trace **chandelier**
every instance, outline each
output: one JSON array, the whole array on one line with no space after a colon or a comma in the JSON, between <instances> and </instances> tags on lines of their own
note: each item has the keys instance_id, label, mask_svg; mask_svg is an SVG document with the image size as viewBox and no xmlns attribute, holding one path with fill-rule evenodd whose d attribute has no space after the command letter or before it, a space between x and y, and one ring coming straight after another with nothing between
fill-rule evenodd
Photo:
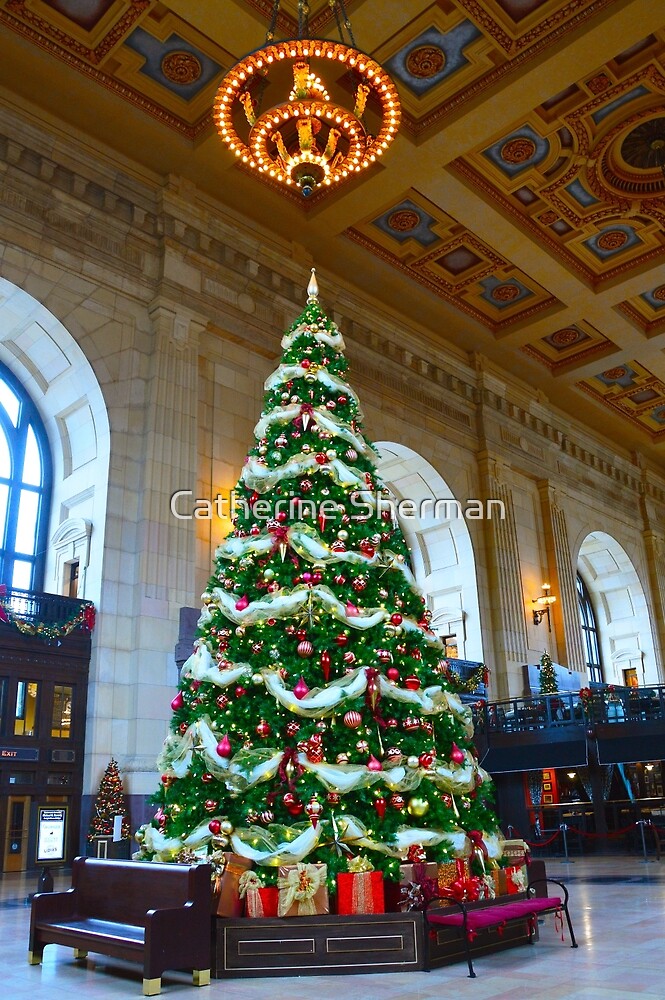
<instances>
[{"instance_id":1,"label":"chandelier","mask_svg":"<svg viewBox=\"0 0 665 1000\"><path fill-rule=\"evenodd\" d=\"M280 41L273 39L281 0L275 0L264 46L246 56L225 75L214 103L214 117L219 134L243 164L257 171L266 181L301 193L306 198L355 176L380 158L397 133L401 106L394 83L379 63L356 48L343 0L329 0L340 34L340 41L309 38L309 3L298 0L298 37ZM345 28L350 44L344 42Z\"/></svg>"}]
</instances>

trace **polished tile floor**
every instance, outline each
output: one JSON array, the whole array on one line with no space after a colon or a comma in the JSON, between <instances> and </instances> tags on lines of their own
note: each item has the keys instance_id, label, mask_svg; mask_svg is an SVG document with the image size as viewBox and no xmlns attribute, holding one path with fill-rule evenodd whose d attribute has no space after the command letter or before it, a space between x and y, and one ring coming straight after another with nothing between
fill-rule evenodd
<instances>
[{"instance_id":1,"label":"polished tile floor","mask_svg":"<svg viewBox=\"0 0 665 1000\"><path fill-rule=\"evenodd\" d=\"M665 1000L665 976L663 972L663 926L665 914L665 861L644 861L636 857L601 857L595 859L547 860L548 875L566 882L569 888L571 913L580 948L574 950L556 934L550 916L541 927L541 939L534 947L524 946L476 960L477 979L467 978L465 965L459 964L427 973L368 975L271 979L213 980L211 987L195 988L186 974L167 974L163 979L162 997L177 1000L305 1000L338 1000L342 992L345 1000L431 1000L448 997L484 1000L634 1000L645 997ZM71 950L53 944L46 947L43 966L27 965L29 914L28 894L36 890L36 876L7 875L0 877L0 965L7 999L64 1000L76 993L88 1000L142 997L140 969L102 956L91 955L86 964L74 963ZM56 874L55 889L69 887L69 879Z\"/></svg>"}]
</instances>

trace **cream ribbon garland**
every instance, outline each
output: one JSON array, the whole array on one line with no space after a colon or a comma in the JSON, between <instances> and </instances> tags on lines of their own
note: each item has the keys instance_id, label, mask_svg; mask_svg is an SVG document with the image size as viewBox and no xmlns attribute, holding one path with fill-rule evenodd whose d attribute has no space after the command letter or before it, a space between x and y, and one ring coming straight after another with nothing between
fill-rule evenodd
<instances>
[{"instance_id":1,"label":"cream ribbon garland","mask_svg":"<svg viewBox=\"0 0 665 1000\"><path fill-rule=\"evenodd\" d=\"M299 337L306 335L340 353L345 352L345 343L337 325L326 318L320 309L319 314L326 324L324 329L314 323L306 322L299 324L296 328L285 333L281 341L282 350L288 350Z\"/></svg>"},{"instance_id":2,"label":"cream ribbon garland","mask_svg":"<svg viewBox=\"0 0 665 1000\"><path fill-rule=\"evenodd\" d=\"M365 478L356 471L350 468L338 458L330 460L323 464L317 462L314 454L305 455L301 453L294 456L284 465L272 468L255 457L250 455L243 467L241 477L247 488L262 493L272 490L284 480L319 472L324 469L328 469L335 482L344 488L353 487L364 490L367 486Z\"/></svg>"},{"instance_id":3,"label":"cream ribbon garland","mask_svg":"<svg viewBox=\"0 0 665 1000\"><path fill-rule=\"evenodd\" d=\"M355 433L347 424L324 407L317 406L312 409L310 416L312 421L336 438L340 438L375 464L377 460L377 456L369 447L361 434ZM301 402L277 407L262 416L255 426L254 433L257 440L265 438L270 427L274 424L287 424L292 422L301 415Z\"/></svg>"},{"instance_id":4,"label":"cream ribbon garland","mask_svg":"<svg viewBox=\"0 0 665 1000\"><path fill-rule=\"evenodd\" d=\"M284 536L284 541L295 551L297 555L311 563L343 563L357 566L367 569L378 567L400 571L408 585L417 592L418 586L414 576L404 559L400 559L396 553L389 549L377 550L372 557L354 550L335 551L325 542L313 526L300 524L289 527ZM214 557L232 560L240 559L250 555L264 555L275 549L275 539L269 531L260 535L228 538L217 547Z\"/></svg>"},{"instance_id":5,"label":"cream ribbon garland","mask_svg":"<svg viewBox=\"0 0 665 1000\"><path fill-rule=\"evenodd\" d=\"M349 385L333 373L325 365L318 366L314 372L309 368L302 368L301 364L289 365L283 363L267 378L264 384L265 391L269 392L289 381L299 378L305 378L309 381L317 381L332 392L345 395L354 402L358 411L358 416L361 420L359 397Z\"/></svg>"},{"instance_id":6,"label":"cream ribbon garland","mask_svg":"<svg viewBox=\"0 0 665 1000\"><path fill-rule=\"evenodd\" d=\"M472 843L461 828L456 827L449 831L439 831L408 827L399 828L392 843L376 842L370 835L361 820L349 814L337 816L337 830L333 832L330 820L322 820L315 828L308 824L299 824L289 827L273 824L266 828L254 826L235 829L230 837L233 852L262 866L273 867L300 862L319 846L328 846L339 840L356 848L366 848L394 858L405 859L410 847L417 844L427 847L445 843L455 857L468 857L472 852ZM206 822L195 829L184 840L178 837L169 838L149 823L142 828L143 838L142 857L152 856L154 860L171 862L184 847L205 861L212 835ZM482 837L491 859L500 857L503 849L499 836L483 832Z\"/></svg>"}]
</instances>

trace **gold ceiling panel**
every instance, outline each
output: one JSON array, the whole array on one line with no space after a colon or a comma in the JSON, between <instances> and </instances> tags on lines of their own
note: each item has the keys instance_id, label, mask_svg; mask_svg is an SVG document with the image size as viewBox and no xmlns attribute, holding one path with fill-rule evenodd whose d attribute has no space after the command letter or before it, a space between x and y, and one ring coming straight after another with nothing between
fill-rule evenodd
<instances>
[{"instance_id":1,"label":"gold ceiling panel","mask_svg":"<svg viewBox=\"0 0 665 1000\"><path fill-rule=\"evenodd\" d=\"M594 358L604 358L618 351L618 346L585 321L557 329L533 343L524 345L521 349L524 353L538 361L548 369L555 376L565 374L587 364Z\"/></svg>"},{"instance_id":2,"label":"gold ceiling panel","mask_svg":"<svg viewBox=\"0 0 665 1000\"><path fill-rule=\"evenodd\" d=\"M543 310L557 305L557 300L546 290L449 215L411 189L398 200L367 217L345 232L348 237L409 275L448 302L472 316L496 334L517 323L525 321Z\"/></svg>"},{"instance_id":3,"label":"gold ceiling panel","mask_svg":"<svg viewBox=\"0 0 665 1000\"><path fill-rule=\"evenodd\" d=\"M665 284L661 284L656 287L644 292L639 295L618 304L617 309L621 312L649 338L665 332Z\"/></svg>"},{"instance_id":4,"label":"gold ceiling panel","mask_svg":"<svg viewBox=\"0 0 665 1000\"><path fill-rule=\"evenodd\" d=\"M494 136L455 161L452 168L519 220L549 249L593 287L624 276L660 258L665 252L665 176L661 167L665 159L659 152L661 134L665 140L665 32L660 30L548 100L502 134Z\"/></svg>"},{"instance_id":5,"label":"gold ceiling panel","mask_svg":"<svg viewBox=\"0 0 665 1000\"><path fill-rule=\"evenodd\" d=\"M577 383L580 388L598 401L616 412L647 433L654 442L665 440L665 383L637 361L632 361L607 369L590 378L585 379Z\"/></svg>"}]
</instances>

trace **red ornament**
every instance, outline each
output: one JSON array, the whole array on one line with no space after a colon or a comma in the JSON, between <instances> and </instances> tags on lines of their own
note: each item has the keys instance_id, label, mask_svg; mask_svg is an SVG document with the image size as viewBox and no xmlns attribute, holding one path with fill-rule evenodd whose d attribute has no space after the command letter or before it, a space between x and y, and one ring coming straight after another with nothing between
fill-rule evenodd
<instances>
[{"instance_id":1,"label":"red ornament","mask_svg":"<svg viewBox=\"0 0 665 1000\"><path fill-rule=\"evenodd\" d=\"M444 805L448 808L452 808L453 802L452 796L448 793L442 793L441 798Z\"/></svg>"},{"instance_id":2,"label":"red ornament","mask_svg":"<svg viewBox=\"0 0 665 1000\"><path fill-rule=\"evenodd\" d=\"M294 737L299 732L300 728L300 723L294 720L287 723L286 732L289 737Z\"/></svg>"},{"instance_id":3,"label":"red ornament","mask_svg":"<svg viewBox=\"0 0 665 1000\"><path fill-rule=\"evenodd\" d=\"M330 671L331 659L330 655L328 651L324 650L320 656L320 663L322 670L325 682L328 683L330 676Z\"/></svg>"},{"instance_id":4,"label":"red ornament","mask_svg":"<svg viewBox=\"0 0 665 1000\"><path fill-rule=\"evenodd\" d=\"M305 358L306 359L301 360L300 365L303 369L307 369L311 366L311 362L309 359Z\"/></svg>"},{"instance_id":5,"label":"red ornament","mask_svg":"<svg viewBox=\"0 0 665 1000\"><path fill-rule=\"evenodd\" d=\"M398 720L397 719L393 717L389 717L386 721L386 726L389 728L397 728L399 724Z\"/></svg>"},{"instance_id":6,"label":"red ornament","mask_svg":"<svg viewBox=\"0 0 665 1000\"><path fill-rule=\"evenodd\" d=\"M315 461L320 465L326 464L329 461L325 453L317 453L315 456Z\"/></svg>"},{"instance_id":7,"label":"red ornament","mask_svg":"<svg viewBox=\"0 0 665 1000\"><path fill-rule=\"evenodd\" d=\"M313 644L308 640L304 640L299 643L297 647L297 651L298 655L302 658L308 658L313 654L314 650Z\"/></svg>"},{"instance_id":8,"label":"red ornament","mask_svg":"<svg viewBox=\"0 0 665 1000\"><path fill-rule=\"evenodd\" d=\"M385 649L377 649L376 654L378 661L382 663L388 663L392 661L392 654L389 650Z\"/></svg>"},{"instance_id":9,"label":"red ornament","mask_svg":"<svg viewBox=\"0 0 665 1000\"><path fill-rule=\"evenodd\" d=\"M397 793L393 793L390 798L390 805L397 810L401 810L405 808L405 799L401 794Z\"/></svg>"},{"instance_id":10,"label":"red ornament","mask_svg":"<svg viewBox=\"0 0 665 1000\"><path fill-rule=\"evenodd\" d=\"M262 738L266 738L270 735L272 731L271 727L267 721L262 719L256 727L256 731L258 735Z\"/></svg>"},{"instance_id":11,"label":"red ornament","mask_svg":"<svg viewBox=\"0 0 665 1000\"><path fill-rule=\"evenodd\" d=\"M335 637L334 641L338 646L342 647L347 645L349 641L349 637L346 634L342 633Z\"/></svg>"},{"instance_id":12,"label":"red ornament","mask_svg":"<svg viewBox=\"0 0 665 1000\"><path fill-rule=\"evenodd\" d=\"M331 791L327 793L326 800L331 805L337 805L341 801L341 797L340 793Z\"/></svg>"},{"instance_id":13,"label":"red ornament","mask_svg":"<svg viewBox=\"0 0 665 1000\"><path fill-rule=\"evenodd\" d=\"M346 727L352 729L358 728L362 723L362 718L361 713L355 710L348 710L343 717L343 722Z\"/></svg>"},{"instance_id":14,"label":"red ornament","mask_svg":"<svg viewBox=\"0 0 665 1000\"><path fill-rule=\"evenodd\" d=\"M387 800L382 795L374 800L373 804L376 812L380 820L384 818L387 806Z\"/></svg>"},{"instance_id":15,"label":"red ornament","mask_svg":"<svg viewBox=\"0 0 665 1000\"><path fill-rule=\"evenodd\" d=\"M253 525L250 529L250 535L255 537L261 534L261 528L257 525Z\"/></svg>"},{"instance_id":16,"label":"red ornament","mask_svg":"<svg viewBox=\"0 0 665 1000\"><path fill-rule=\"evenodd\" d=\"M353 589L357 592L362 592L366 588L367 584L367 580L363 577L359 576L352 581L352 585Z\"/></svg>"},{"instance_id":17,"label":"red ornament","mask_svg":"<svg viewBox=\"0 0 665 1000\"><path fill-rule=\"evenodd\" d=\"M300 488L301 492L305 493L309 492L312 488L312 481L308 479L303 479L300 484Z\"/></svg>"},{"instance_id":18,"label":"red ornament","mask_svg":"<svg viewBox=\"0 0 665 1000\"><path fill-rule=\"evenodd\" d=\"M390 620L391 624L396 627L400 625L403 620L403 616L398 612L396 612L391 615Z\"/></svg>"},{"instance_id":19,"label":"red ornament","mask_svg":"<svg viewBox=\"0 0 665 1000\"><path fill-rule=\"evenodd\" d=\"M401 749L397 747L389 747L386 752L386 757L389 761L393 762L397 762L401 760L403 755Z\"/></svg>"},{"instance_id":20,"label":"red ornament","mask_svg":"<svg viewBox=\"0 0 665 1000\"><path fill-rule=\"evenodd\" d=\"M347 397L343 395L341 395L337 398L337 402L341 405L345 405L347 402Z\"/></svg>"},{"instance_id":21,"label":"red ornament","mask_svg":"<svg viewBox=\"0 0 665 1000\"><path fill-rule=\"evenodd\" d=\"M178 731L183 735L187 732L188 728L188 724L186 722L182 722L178 727Z\"/></svg>"},{"instance_id":22,"label":"red ornament","mask_svg":"<svg viewBox=\"0 0 665 1000\"><path fill-rule=\"evenodd\" d=\"M301 675L293 690L293 694L298 700L302 700L309 692L309 688Z\"/></svg>"},{"instance_id":23,"label":"red ornament","mask_svg":"<svg viewBox=\"0 0 665 1000\"><path fill-rule=\"evenodd\" d=\"M387 678L392 681L395 682L399 681L400 677L400 673L397 667L392 666L387 669L386 674Z\"/></svg>"},{"instance_id":24,"label":"red ornament","mask_svg":"<svg viewBox=\"0 0 665 1000\"><path fill-rule=\"evenodd\" d=\"M216 752L220 757L227 758L231 757L232 753L232 748L227 734L225 734L222 739L217 743Z\"/></svg>"},{"instance_id":25,"label":"red ornament","mask_svg":"<svg viewBox=\"0 0 665 1000\"><path fill-rule=\"evenodd\" d=\"M403 723L403 728L407 731L414 731L420 728L420 721L418 718L411 716L407 716Z\"/></svg>"},{"instance_id":26,"label":"red ornament","mask_svg":"<svg viewBox=\"0 0 665 1000\"><path fill-rule=\"evenodd\" d=\"M205 801L204 806L205 810L209 812L214 812L218 806L218 802L215 800L209 799Z\"/></svg>"},{"instance_id":27,"label":"red ornament","mask_svg":"<svg viewBox=\"0 0 665 1000\"><path fill-rule=\"evenodd\" d=\"M214 776L209 772L204 772L201 776L201 781L204 783L210 783L214 781Z\"/></svg>"},{"instance_id":28,"label":"red ornament","mask_svg":"<svg viewBox=\"0 0 665 1000\"><path fill-rule=\"evenodd\" d=\"M235 693L236 697L240 697L244 696L247 692L245 687L239 685L235 689Z\"/></svg>"},{"instance_id":29,"label":"red ornament","mask_svg":"<svg viewBox=\"0 0 665 1000\"><path fill-rule=\"evenodd\" d=\"M337 585L342 586L346 583L346 577L342 574L338 574L333 577L334 581Z\"/></svg>"},{"instance_id":30,"label":"red ornament","mask_svg":"<svg viewBox=\"0 0 665 1000\"><path fill-rule=\"evenodd\" d=\"M171 707L174 712L184 707L184 701L183 696L181 691L179 691L172 700L171 703Z\"/></svg>"},{"instance_id":31,"label":"red ornament","mask_svg":"<svg viewBox=\"0 0 665 1000\"><path fill-rule=\"evenodd\" d=\"M465 755L463 751L459 748L455 742L453 742L451 747L450 758L453 763L459 764L463 764L465 760Z\"/></svg>"},{"instance_id":32,"label":"red ornament","mask_svg":"<svg viewBox=\"0 0 665 1000\"><path fill-rule=\"evenodd\" d=\"M209 829L213 836L218 836L221 830L221 822L217 819L212 819L208 825Z\"/></svg>"},{"instance_id":33,"label":"red ornament","mask_svg":"<svg viewBox=\"0 0 665 1000\"><path fill-rule=\"evenodd\" d=\"M353 665L357 659L356 654L352 651L348 651L343 654L343 661L348 665Z\"/></svg>"},{"instance_id":34,"label":"red ornament","mask_svg":"<svg viewBox=\"0 0 665 1000\"><path fill-rule=\"evenodd\" d=\"M276 519L281 523L285 522L288 518L288 516L287 512L283 511L279 511L276 515Z\"/></svg>"},{"instance_id":35,"label":"red ornament","mask_svg":"<svg viewBox=\"0 0 665 1000\"><path fill-rule=\"evenodd\" d=\"M420 765L424 768L428 768L432 766L434 759L433 755L429 752L424 752L419 756L419 761Z\"/></svg>"},{"instance_id":36,"label":"red ornament","mask_svg":"<svg viewBox=\"0 0 665 1000\"><path fill-rule=\"evenodd\" d=\"M419 678L415 675L410 675L405 678L404 685L409 690L417 690L421 687L421 682Z\"/></svg>"},{"instance_id":37,"label":"red ornament","mask_svg":"<svg viewBox=\"0 0 665 1000\"><path fill-rule=\"evenodd\" d=\"M300 640L304 640L307 638L307 634L306 630L302 629L300 629L296 631L296 637ZM304 573L303 576L304 578Z\"/></svg>"}]
</instances>

